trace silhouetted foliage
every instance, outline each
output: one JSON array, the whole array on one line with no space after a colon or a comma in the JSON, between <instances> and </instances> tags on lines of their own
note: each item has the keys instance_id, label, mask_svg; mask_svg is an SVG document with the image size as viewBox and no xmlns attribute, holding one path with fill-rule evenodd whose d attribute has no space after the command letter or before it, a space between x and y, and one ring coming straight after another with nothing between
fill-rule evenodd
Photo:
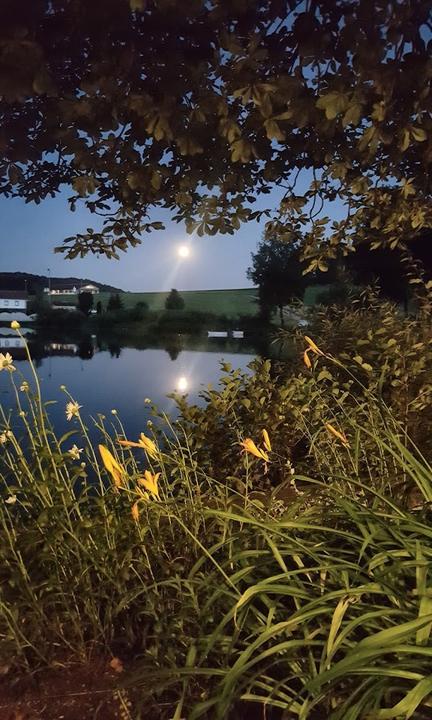
<instances>
[{"instance_id":1,"label":"silhouetted foliage","mask_svg":"<svg viewBox=\"0 0 432 720\"><path fill-rule=\"evenodd\" d=\"M83 313L88 316L92 310L94 301L93 294L89 292L83 292L78 294L78 309Z\"/></svg>"},{"instance_id":2,"label":"silhouetted foliage","mask_svg":"<svg viewBox=\"0 0 432 720\"><path fill-rule=\"evenodd\" d=\"M177 289L172 289L167 297L165 301L165 308L168 310L183 310L185 306L185 302L180 294Z\"/></svg>"},{"instance_id":3,"label":"silhouetted foliage","mask_svg":"<svg viewBox=\"0 0 432 720\"><path fill-rule=\"evenodd\" d=\"M111 294L109 298L107 306L107 310L108 312L112 312L117 311L123 309L123 303L119 294L117 293L115 294Z\"/></svg>"},{"instance_id":4,"label":"silhouetted foliage","mask_svg":"<svg viewBox=\"0 0 432 720\"><path fill-rule=\"evenodd\" d=\"M300 246L291 244L277 240L269 240L265 239L259 244L257 252L252 254L252 266L247 271L247 277L258 286L259 302L262 314L266 318L275 308L279 308L281 326L283 323L283 306L288 304L295 299L302 299L307 282L303 273L304 267L301 261L301 251Z\"/></svg>"},{"instance_id":5,"label":"silhouetted foliage","mask_svg":"<svg viewBox=\"0 0 432 720\"><path fill-rule=\"evenodd\" d=\"M432 160L432 94L430 90L430 1L370 0L315 0L306 4L289 0L211 0L159 0L155 3L142 0L4 0L2 4L2 53L0 59L0 111L2 119L0 193L38 202L67 186L71 210L79 203L104 216L102 230L89 228L65 240L61 250L70 258L92 251L117 256L119 251L142 241L143 233L164 227L160 219L148 219L149 209L170 208L177 220L199 234L233 233L243 221L267 218L273 234L282 237L293 229L303 231L310 271L323 268L339 246L356 238L387 245L413 236L420 228L432 225L430 167ZM254 208L251 204L275 185L286 188L279 208ZM326 202L338 199L347 212L337 224L322 215Z\"/></svg>"}]
</instances>

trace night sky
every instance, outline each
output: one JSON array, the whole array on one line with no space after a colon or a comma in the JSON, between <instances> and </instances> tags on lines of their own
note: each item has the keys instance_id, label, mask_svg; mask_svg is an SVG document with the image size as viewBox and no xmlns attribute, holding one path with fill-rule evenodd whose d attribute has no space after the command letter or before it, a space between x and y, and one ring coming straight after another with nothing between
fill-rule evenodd
<instances>
[{"instance_id":1,"label":"night sky","mask_svg":"<svg viewBox=\"0 0 432 720\"><path fill-rule=\"evenodd\" d=\"M251 263L251 252L255 251L264 229L264 221L260 224L253 222L244 225L233 235L220 235L202 238L188 235L183 226L172 222L167 211L156 210L151 220L164 220L167 230L144 235L142 245L120 254L120 261L89 255L83 259L67 260L60 254L54 254L53 250L66 237L89 227L100 228L100 219L78 205L75 213L70 212L66 199L71 192L67 189L55 198L42 201L39 205L25 203L20 199L0 199L1 236L0 249L0 270L47 274L49 267L52 276L70 276L85 277L131 291L163 291L175 287L180 290L191 290L247 287L251 285L245 274ZM284 191L274 190L271 194L262 196L254 205L254 209L275 208ZM177 252L180 245L190 246L190 256L186 259L179 259ZM341 215L341 208L334 204L330 213L335 219Z\"/></svg>"},{"instance_id":2,"label":"night sky","mask_svg":"<svg viewBox=\"0 0 432 720\"><path fill-rule=\"evenodd\" d=\"M20 199L0 199L1 234L0 253L0 271L17 271L46 274L49 267L53 276L71 276L86 277L132 291L149 291L168 290L173 286L181 290L198 289L236 288L251 286L245 275L251 255L260 239L263 227L254 222L244 226L233 236L200 237L187 235L184 226L171 222L168 212L158 210L151 219L164 219L167 229L144 235L142 244L123 253L118 261L90 255L83 259L65 260L62 255L53 253L54 246L60 245L65 237L88 227L99 228L98 217L77 206L76 213L70 212L66 201L68 191L52 199L47 199L39 205L25 203ZM181 260L177 254L178 247L183 244L189 245L191 252L189 258ZM263 200L263 207L273 203L267 195Z\"/></svg>"}]
</instances>

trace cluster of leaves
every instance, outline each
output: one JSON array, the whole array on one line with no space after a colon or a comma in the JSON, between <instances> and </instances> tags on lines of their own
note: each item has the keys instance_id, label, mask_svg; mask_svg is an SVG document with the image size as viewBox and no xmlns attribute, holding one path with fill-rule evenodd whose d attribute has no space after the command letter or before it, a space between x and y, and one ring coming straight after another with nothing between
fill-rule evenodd
<instances>
[{"instance_id":1,"label":"cluster of leaves","mask_svg":"<svg viewBox=\"0 0 432 720\"><path fill-rule=\"evenodd\" d=\"M162 227L161 221L148 219L150 208L166 207L198 234L233 233L242 222L268 216L272 233L284 238L292 229L307 230L307 252L310 270L325 269L328 253L350 241L352 233L391 245L432 223L429 170L432 158L430 29L430 1L403 3L393 0L318 0L301 4L293 0L210 0L75 0L4 1L0 54L0 147L3 158L0 167L0 192L35 202L56 194L61 186L72 187L71 210L81 200L91 212L104 216L102 230L89 229L66 240L61 250L70 258L91 251L113 256L140 242L143 233ZM252 209L259 194L268 194L275 183L287 190L278 211ZM338 198L347 206L346 218L330 225L322 206Z\"/></svg>"}]
</instances>

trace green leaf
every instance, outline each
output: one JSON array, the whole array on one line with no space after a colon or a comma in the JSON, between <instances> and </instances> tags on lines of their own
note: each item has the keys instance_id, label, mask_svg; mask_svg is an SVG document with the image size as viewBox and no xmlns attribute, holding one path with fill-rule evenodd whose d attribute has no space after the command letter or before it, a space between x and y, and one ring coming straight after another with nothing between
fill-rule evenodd
<instances>
[{"instance_id":1,"label":"green leaf","mask_svg":"<svg viewBox=\"0 0 432 720\"><path fill-rule=\"evenodd\" d=\"M130 7L133 12L135 12L144 11L146 7L146 1L148 0L129 0Z\"/></svg>"},{"instance_id":2,"label":"green leaf","mask_svg":"<svg viewBox=\"0 0 432 720\"><path fill-rule=\"evenodd\" d=\"M423 142L427 140L427 135L426 131L422 128L418 127L413 127L411 130L411 134L417 142Z\"/></svg>"},{"instance_id":3,"label":"green leaf","mask_svg":"<svg viewBox=\"0 0 432 720\"><path fill-rule=\"evenodd\" d=\"M322 96L317 100L316 105L319 109L324 109L327 119L334 119L341 113L345 111L348 105L348 98L343 92L332 92Z\"/></svg>"},{"instance_id":4,"label":"green leaf","mask_svg":"<svg viewBox=\"0 0 432 720\"><path fill-rule=\"evenodd\" d=\"M432 691L432 675L429 675L417 683L417 685L408 692L403 699L392 708L379 710L373 713L370 717L379 720L391 720L402 717L407 720L412 717L416 710L422 702Z\"/></svg>"}]
</instances>

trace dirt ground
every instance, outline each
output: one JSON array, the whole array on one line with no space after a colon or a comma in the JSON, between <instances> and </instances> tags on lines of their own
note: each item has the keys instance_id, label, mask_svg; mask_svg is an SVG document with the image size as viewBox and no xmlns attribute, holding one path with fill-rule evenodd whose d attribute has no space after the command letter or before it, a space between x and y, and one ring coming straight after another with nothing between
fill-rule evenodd
<instances>
[{"instance_id":1,"label":"dirt ground","mask_svg":"<svg viewBox=\"0 0 432 720\"><path fill-rule=\"evenodd\" d=\"M10 672L0 680L0 720L134 720L129 711L130 707L126 693L115 689L119 670L114 663L114 668L108 663L99 662L73 668L62 668L46 671L40 676L12 678Z\"/></svg>"}]
</instances>

